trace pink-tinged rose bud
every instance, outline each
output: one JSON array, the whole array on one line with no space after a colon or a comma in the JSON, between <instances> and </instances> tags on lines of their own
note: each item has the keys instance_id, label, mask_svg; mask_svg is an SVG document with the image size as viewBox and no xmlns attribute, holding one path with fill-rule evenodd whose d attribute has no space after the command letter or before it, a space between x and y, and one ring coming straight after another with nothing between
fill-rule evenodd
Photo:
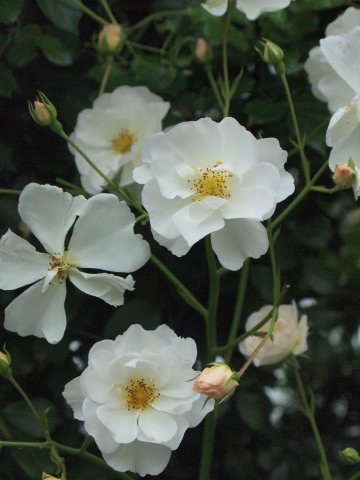
<instances>
[{"instance_id":1,"label":"pink-tinged rose bud","mask_svg":"<svg viewBox=\"0 0 360 480\"><path fill-rule=\"evenodd\" d=\"M122 30L120 26L116 24L108 24L103 27L98 36L98 49L100 53L105 54L113 54L119 52L122 38Z\"/></svg>"},{"instance_id":2,"label":"pink-tinged rose bud","mask_svg":"<svg viewBox=\"0 0 360 480\"><path fill-rule=\"evenodd\" d=\"M344 189L348 189L352 187L354 182L355 174L353 168L351 168L351 166L344 164L337 164L334 172L333 179L335 183L339 188Z\"/></svg>"},{"instance_id":3,"label":"pink-tinged rose bud","mask_svg":"<svg viewBox=\"0 0 360 480\"><path fill-rule=\"evenodd\" d=\"M51 116L42 102L36 100L35 102L34 100L34 111L37 118L37 119L43 123L43 125L50 125L51 121Z\"/></svg>"},{"instance_id":4,"label":"pink-tinged rose bud","mask_svg":"<svg viewBox=\"0 0 360 480\"><path fill-rule=\"evenodd\" d=\"M206 367L197 378L193 387L195 392L204 394L211 398L218 400L224 399L240 384L235 379L236 373L232 371L228 365L220 363L215 363L210 367Z\"/></svg>"},{"instance_id":5,"label":"pink-tinged rose bud","mask_svg":"<svg viewBox=\"0 0 360 480\"><path fill-rule=\"evenodd\" d=\"M208 44L204 38L200 37L199 37L196 42L195 50L194 53L196 57L201 63L205 63L211 60L212 58L212 52Z\"/></svg>"},{"instance_id":6,"label":"pink-tinged rose bud","mask_svg":"<svg viewBox=\"0 0 360 480\"><path fill-rule=\"evenodd\" d=\"M265 365L278 363L284 359L291 353L298 355L304 353L307 349L307 336L308 332L307 315L302 315L299 322L297 306L294 301L291 305L279 305L278 316L272 336L274 338L269 338L256 355L253 361L255 366ZM270 327L270 320L260 327L257 333L261 336L249 336L239 344L239 350L245 356L250 357L263 339L262 337L267 333ZM251 330L265 318L272 311L272 305L267 305L249 316L245 324L246 331Z\"/></svg>"}]
</instances>

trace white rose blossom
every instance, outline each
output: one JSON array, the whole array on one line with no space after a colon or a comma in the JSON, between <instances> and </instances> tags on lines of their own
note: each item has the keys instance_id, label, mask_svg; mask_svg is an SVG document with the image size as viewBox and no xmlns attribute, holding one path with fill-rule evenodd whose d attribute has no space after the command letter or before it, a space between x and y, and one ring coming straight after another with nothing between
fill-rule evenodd
<instances>
[{"instance_id":1,"label":"white rose blossom","mask_svg":"<svg viewBox=\"0 0 360 480\"><path fill-rule=\"evenodd\" d=\"M279 305L278 316L273 333L273 340L269 339L259 351L254 359L255 366L265 365L278 363L284 359L291 353L298 355L304 353L307 349L307 336L308 332L307 315L302 315L299 322L296 303L293 301L291 305ZM247 331L253 328L266 317L272 309L272 305L266 305L258 311L251 314L248 318L245 325L245 330ZM239 344L239 349L242 354L248 357L254 352L262 340L262 338L257 336L249 336ZM259 330L259 332L267 333L269 329L271 321L269 319Z\"/></svg>"},{"instance_id":2,"label":"white rose blossom","mask_svg":"<svg viewBox=\"0 0 360 480\"><path fill-rule=\"evenodd\" d=\"M120 185L125 186L133 182L132 173L134 168L141 163L141 154L144 143L153 134L162 130L162 120L168 112L169 104L153 93L145 86L132 87L126 86L117 87L112 93L105 93L96 98L92 108L83 110L78 116L74 131L71 135L72 140L83 150L97 167L108 177L113 178L121 169ZM81 182L84 189L91 194L99 193L105 187L105 181L84 159L71 145L70 150L75 156L75 161L81 177Z\"/></svg>"},{"instance_id":3,"label":"white rose blossom","mask_svg":"<svg viewBox=\"0 0 360 480\"><path fill-rule=\"evenodd\" d=\"M254 20L258 18L261 14L267 12L271 12L283 9L289 6L291 0L236 0L236 8L240 11L244 13L249 20ZM228 7L228 0L207 0L206 3L202 3L202 5L207 11L213 15L218 16L224 15Z\"/></svg>"},{"instance_id":4,"label":"white rose blossom","mask_svg":"<svg viewBox=\"0 0 360 480\"><path fill-rule=\"evenodd\" d=\"M277 140L272 138L258 140L233 118L226 118L219 123L207 118L196 121L180 123L165 133L158 133L149 139L143 154L144 165L134 170L134 177L137 182L145 184L142 193L143 204L148 211L154 238L178 257L186 254L193 245L210 233L212 246L222 266L232 270L239 270L247 257L258 258L268 250L268 239L265 227L260 223L273 214L277 203L290 195L294 190L293 177L283 169L288 154L281 149Z\"/></svg>"},{"instance_id":5,"label":"white rose blossom","mask_svg":"<svg viewBox=\"0 0 360 480\"><path fill-rule=\"evenodd\" d=\"M313 48L309 53L309 58L305 63L304 67L309 76L310 81L313 93L319 99L327 102L329 110L333 113L339 108L350 102L353 97L360 92L360 77L358 73L358 68L353 67L359 65L360 59L360 10L356 8L350 7L333 22L328 25L325 38L320 41L320 46Z\"/></svg>"},{"instance_id":6,"label":"white rose blossom","mask_svg":"<svg viewBox=\"0 0 360 480\"><path fill-rule=\"evenodd\" d=\"M163 471L170 459L171 451L177 449L187 428L195 427L214 406L213 399L203 405L206 397L192 390L193 382L188 382L199 373L191 369L197 354L196 345L193 339L178 337L167 325L162 325L153 331L146 331L139 325L134 324L122 335L113 340L104 340L97 343L90 349L88 366L79 377L75 378L66 385L63 395L74 411L74 418L84 421L85 430L93 437L105 460L115 470L123 472L129 470L143 476L147 474L156 475Z\"/></svg>"},{"instance_id":7,"label":"white rose blossom","mask_svg":"<svg viewBox=\"0 0 360 480\"><path fill-rule=\"evenodd\" d=\"M360 194L360 94L353 98L351 102L340 108L335 112L330 121L326 136L326 142L328 146L332 147L329 158L329 167L334 172L337 165L343 165L348 164L350 158L354 165L354 178L352 186L356 201Z\"/></svg>"},{"instance_id":8,"label":"white rose blossom","mask_svg":"<svg viewBox=\"0 0 360 480\"><path fill-rule=\"evenodd\" d=\"M23 221L44 247L47 253L40 253L28 242L10 230L0 239L0 288L4 290L13 290L32 283L34 284L18 296L5 310L5 328L22 336L33 335L46 338L50 343L56 343L62 339L66 325L64 303L66 295L66 279L70 280L77 288L86 293L97 297L114 306L123 305L125 290L132 290L134 282L130 274L125 278L111 274L82 272L79 268L106 270L113 272L132 272L146 263L150 254L148 245L141 236L133 233L134 217L129 208L114 195L108 194L100 194L87 200L83 196L73 197L58 187L31 183L24 188L19 199L19 213ZM65 251L65 238L78 216L75 225Z\"/></svg>"}]
</instances>

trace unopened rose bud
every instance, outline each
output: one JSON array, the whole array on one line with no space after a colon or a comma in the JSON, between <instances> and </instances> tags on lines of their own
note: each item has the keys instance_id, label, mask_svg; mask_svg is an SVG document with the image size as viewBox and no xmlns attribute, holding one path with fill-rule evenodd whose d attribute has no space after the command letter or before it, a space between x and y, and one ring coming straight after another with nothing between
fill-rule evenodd
<instances>
[{"instance_id":1,"label":"unopened rose bud","mask_svg":"<svg viewBox=\"0 0 360 480\"><path fill-rule=\"evenodd\" d=\"M5 346L4 349L5 353L1 351L0 352L0 375L8 379L12 377L12 371L10 367L11 362L11 358L10 354L6 351Z\"/></svg>"},{"instance_id":2,"label":"unopened rose bud","mask_svg":"<svg viewBox=\"0 0 360 480\"><path fill-rule=\"evenodd\" d=\"M211 398L218 400L221 400L230 395L239 384L236 372L233 372L228 365L214 362L211 367L206 367L196 379L193 389L195 392L204 394Z\"/></svg>"},{"instance_id":3,"label":"unopened rose bud","mask_svg":"<svg viewBox=\"0 0 360 480\"><path fill-rule=\"evenodd\" d=\"M341 451L339 451L339 455L342 461L343 462L349 465L360 463L360 456L357 450L351 447L348 447Z\"/></svg>"},{"instance_id":4,"label":"unopened rose bud","mask_svg":"<svg viewBox=\"0 0 360 480\"><path fill-rule=\"evenodd\" d=\"M114 54L119 52L121 44L122 36L122 30L120 26L116 24L108 24L103 27L98 36L98 49L100 53L105 54Z\"/></svg>"},{"instance_id":5,"label":"unopened rose bud","mask_svg":"<svg viewBox=\"0 0 360 480\"><path fill-rule=\"evenodd\" d=\"M52 131L56 133L62 132L62 127L60 123L57 119L57 111L53 103L49 100L47 96L41 92L39 92L39 98L35 99L34 103L28 102L29 112L33 119L38 125L43 126L49 126Z\"/></svg>"},{"instance_id":6,"label":"unopened rose bud","mask_svg":"<svg viewBox=\"0 0 360 480\"><path fill-rule=\"evenodd\" d=\"M350 165L341 164L337 164L334 172L333 179L335 183L339 188L343 189L347 189L352 188L355 177L355 173L353 169Z\"/></svg>"},{"instance_id":7,"label":"unopened rose bud","mask_svg":"<svg viewBox=\"0 0 360 480\"><path fill-rule=\"evenodd\" d=\"M34 111L37 119L45 126L45 125L49 125L51 122L51 117L44 104L43 103L36 100L34 103Z\"/></svg>"},{"instance_id":8,"label":"unopened rose bud","mask_svg":"<svg viewBox=\"0 0 360 480\"><path fill-rule=\"evenodd\" d=\"M212 51L205 39L201 37L199 37L196 42L195 50L194 53L199 62L204 63L211 61L213 54L212 56Z\"/></svg>"},{"instance_id":9,"label":"unopened rose bud","mask_svg":"<svg viewBox=\"0 0 360 480\"><path fill-rule=\"evenodd\" d=\"M264 62L268 64L273 65L277 72L277 73L282 74L285 72L285 66L283 62L284 54L283 50L277 45L273 42L266 39L262 39L265 41L260 42L260 46L255 48L260 55Z\"/></svg>"}]
</instances>

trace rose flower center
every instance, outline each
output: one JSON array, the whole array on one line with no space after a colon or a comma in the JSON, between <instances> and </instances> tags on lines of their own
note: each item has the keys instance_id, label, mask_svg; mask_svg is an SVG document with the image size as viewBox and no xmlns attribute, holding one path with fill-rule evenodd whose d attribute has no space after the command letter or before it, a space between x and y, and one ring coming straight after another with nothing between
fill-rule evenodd
<instances>
[{"instance_id":1,"label":"rose flower center","mask_svg":"<svg viewBox=\"0 0 360 480\"><path fill-rule=\"evenodd\" d=\"M156 389L154 380L146 379L142 378L140 379L131 379L127 386L125 387L123 395L126 402L128 411L133 410L145 410L160 395Z\"/></svg>"},{"instance_id":2,"label":"rose flower center","mask_svg":"<svg viewBox=\"0 0 360 480\"><path fill-rule=\"evenodd\" d=\"M53 270L57 270L57 274L56 276L51 283L52 284L56 284L54 285L61 283L66 279L68 275L68 271L71 265L70 264L65 257L59 253L55 253L54 255L50 255L50 259L51 258L48 270L50 271Z\"/></svg>"},{"instance_id":3,"label":"rose flower center","mask_svg":"<svg viewBox=\"0 0 360 480\"><path fill-rule=\"evenodd\" d=\"M226 170L220 169L213 169L219 166L223 162L219 162L210 168L201 169L197 169L197 178L187 180L191 185L190 189L194 192L195 197L192 201L199 201L209 196L213 196L225 199L230 197L229 184L228 186L229 179L233 177L232 173Z\"/></svg>"},{"instance_id":4,"label":"rose flower center","mask_svg":"<svg viewBox=\"0 0 360 480\"><path fill-rule=\"evenodd\" d=\"M116 137L113 138L111 142L112 144L112 150L116 153L125 154L130 152L134 143L136 142L136 137L130 132L126 129L123 129L118 133Z\"/></svg>"}]
</instances>

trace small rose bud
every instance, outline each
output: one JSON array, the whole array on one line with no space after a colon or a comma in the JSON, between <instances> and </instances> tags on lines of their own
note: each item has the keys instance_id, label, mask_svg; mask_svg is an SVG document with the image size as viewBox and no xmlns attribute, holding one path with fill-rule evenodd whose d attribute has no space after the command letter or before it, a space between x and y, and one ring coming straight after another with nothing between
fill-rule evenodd
<instances>
[{"instance_id":1,"label":"small rose bud","mask_svg":"<svg viewBox=\"0 0 360 480\"><path fill-rule=\"evenodd\" d=\"M4 348L5 353L0 351L0 375L7 379L11 378L12 376L12 371L10 367L11 361L11 357L9 353L7 351L5 347Z\"/></svg>"},{"instance_id":2,"label":"small rose bud","mask_svg":"<svg viewBox=\"0 0 360 480\"><path fill-rule=\"evenodd\" d=\"M41 92L39 92L39 97L32 103L28 101L29 112L33 119L38 125L43 126L48 126L52 131L56 133L60 133L63 131L62 126L57 119L57 112L56 108L53 103L49 100L47 96Z\"/></svg>"},{"instance_id":3,"label":"small rose bud","mask_svg":"<svg viewBox=\"0 0 360 480\"><path fill-rule=\"evenodd\" d=\"M205 39L201 37L199 37L196 42L196 44L194 53L196 57L200 63L206 63L210 61L211 61L212 57L213 56L212 51Z\"/></svg>"},{"instance_id":4,"label":"small rose bud","mask_svg":"<svg viewBox=\"0 0 360 480\"><path fill-rule=\"evenodd\" d=\"M37 118L44 126L49 125L51 122L51 117L44 104L43 103L36 100L34 103L34 111Z\"/></svg>"},{"instance_id":5,"label":"small rose bud","mask_svg":"<svg viewBox=\"0 0 360 480\"><path fill-rule=\"evenodd\" d=\"M61 475L60 479L59 477L55 477L44 472L43 472L42 476L42 480L65 480L65 479L64 475Z\"/></svg>"},{"instance_id":6,"label":"small rose bud","mask_svg":"<svg viewBox=\"0 0 360 480\"><path fill-rule=\"evenodd\" d=\"M360 456L357 450L351 447L348 447L341 451L339 451L339 455L343 463L345 463L349 465L360 463Z\"/></svg>"},{"instance_id":7,"label":"small rose bud","mask_svg":"<svg viewBox=\"0 0 360 480\"><path fill-rule=\"evenodd\" d=\"M264 38L263 41L259 42L260 46L255 48L260 55L264 62L268 64L273 65L276 70L278 74L283 74L285 71L285 66L283 62L284 54L283 50L277 45L273 42Z\"/></svg>"},{"instance_id":8,"label":"small rose bud","mask_svg":"<svg viewBox=\"0 0 360 480\"><path fill-rule=\"evenodd\" d=\"M232 393L239 384L237 380L238 378L236 372L233 372L229 366L225 364L214 362L211 367L206 367L197 378L193 387L193 391L207 395L209 398L213 398L217 400L223 399Z\"/></svg>"},{"instance_id":9,"label":"small rose bud","mask_svg":"<svg viewBox=\"0 0 360 480\"><path fill-rule=\"evenodd\" d=\"M347 189L352 188L355 176L355 173L353 169L350 165L341 164L337 164L335 167L333 178L334 181L337 186L342 189Z\"/></svg>"},{"instance_id":10,"label":"small rose bud","mask_svg":"<svg viewBox=\"0 0 360 480\"><path fill-rule=\"evenodd\" d=\"M114 54L119 53L122 39L122 30L120 26L116 24L108 24L103 27L98 36L98 49L100 53L105 54Z\"/></svg>"}]
</instances>

